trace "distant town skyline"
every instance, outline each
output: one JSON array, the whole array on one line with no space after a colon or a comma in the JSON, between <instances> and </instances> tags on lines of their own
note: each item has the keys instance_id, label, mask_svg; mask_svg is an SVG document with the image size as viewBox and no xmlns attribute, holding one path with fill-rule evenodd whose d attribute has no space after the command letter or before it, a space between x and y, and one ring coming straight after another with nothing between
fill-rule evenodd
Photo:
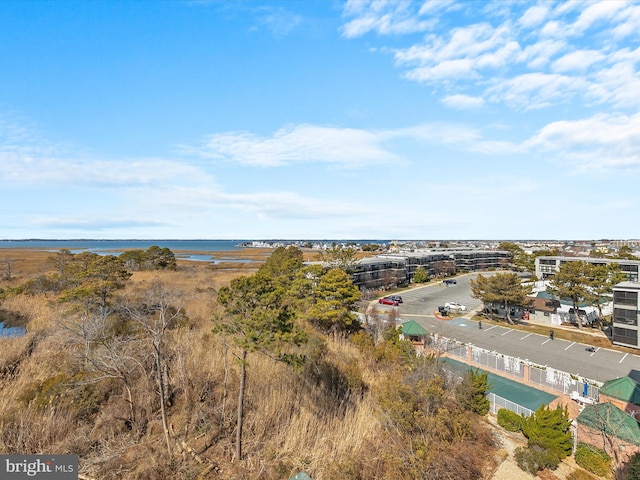
<instances>
[{"instance_id":1,"label":"distant town skyline","mask_svg":"<svg viewBox=\"0 0 640 480\"><path fill-rule=\"evenodd\" d=\"M9 239L411 239L493 240L508 239L631 239L640 235L634 221L640 208L640 1L501 1L441 0L380 2L371 0L304 2L265 1L65 2L7 0L0 3L0 66L0 238Z\"/></svg>"}]
</instances>

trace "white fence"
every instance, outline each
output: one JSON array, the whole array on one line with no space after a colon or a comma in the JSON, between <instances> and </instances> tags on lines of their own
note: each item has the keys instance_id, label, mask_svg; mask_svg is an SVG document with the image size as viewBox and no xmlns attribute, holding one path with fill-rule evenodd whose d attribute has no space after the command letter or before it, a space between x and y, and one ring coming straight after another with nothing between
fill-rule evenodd
<instances>
[{"instance_id":1,"label":"white fence","mask_svg":"<svg viewBox=\"0 0 640 480\"><path fill-rule=\"evenodd\" d=\"M526 382L544 387L570 396L572 392L577 392L580 396L589 398L597 402L602 383L597 381L545 366L539 365L526 360L492 351L470 344L466 344L436 334L431 337L431 346L445 353L461 359L467 364L470 360L480 365L520 379ZM527 379L524 366L528 366L529 375Z\"/></svg>"},{"instance_id":2,"label":"white fence","mask_svg":"<svg viewBox=\"0 0 640 480\"><path fill-rule=\"evenodd\" d=\"M546 366L542 366L534 364L530 364L529 375L529 382L535 384L569 395L573 392L578 392L579 395L597 401L602 383L584 378Z\"/></svg>"},{"instance_id":3,"label":"white fence","mask_svg":"<svg viewBox=\"0 0 640 480\"><path fill-rule=\"evenodd\" d=\"M518 414L519 415L523 415L526 417L532 415L533 411L530 409L510 401L493 393L489 393L487 396L490 402L490 409L491 413L496 414L501 408L505 408Z\"/></svg>"}]
</instances>

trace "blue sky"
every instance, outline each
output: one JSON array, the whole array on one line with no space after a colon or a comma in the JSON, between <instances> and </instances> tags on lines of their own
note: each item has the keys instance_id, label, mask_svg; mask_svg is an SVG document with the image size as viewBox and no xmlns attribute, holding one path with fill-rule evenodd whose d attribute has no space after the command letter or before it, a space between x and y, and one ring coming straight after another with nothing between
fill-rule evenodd
<instances>
[{"instance_id":1,"label":"blue sky","mask_svg":"<svg viewBox=\"0 0 640 480\"><path fill-rule=\"evenodd\" d=\"M628 1L343 1L53 1L5 0L0 5L0 238L285 239L586 239L640 237L637 221L640 203L640 2Z\"/></svg>"}]
</instances>

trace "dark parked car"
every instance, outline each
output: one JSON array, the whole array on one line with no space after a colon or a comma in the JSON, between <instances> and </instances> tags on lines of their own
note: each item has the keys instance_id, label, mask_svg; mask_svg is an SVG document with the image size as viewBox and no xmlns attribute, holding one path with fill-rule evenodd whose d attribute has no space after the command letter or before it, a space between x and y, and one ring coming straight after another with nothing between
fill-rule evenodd
<instances>
[{"instance_id":1,"label":"dark parked car","mask_svg":"<svg viewBox=\"0 0 640 480\"><path fill-rule=\"evenodd\" d=\"M387 305L398 306L399 304L398 302L388 297L382 297L384 298L380 298L378 302L381 304Z\"/></svg>"},{"instance_id":2,"label":"dark parked car","mask_svg":"<svg viewBox=\"0 0 640 480\"><path fill-rule=\"evenodd\" d=\"M455 279L447 279L443 281L443 284L447 286L455 285L457 284L457 280Z\"/></svg>"},{"instance_id":3,"label":"dark parked car","mask_svg":"<svg viewBox=\"0 0 640 480\"><path fill-rule=\"evenodd\" d=\"M403 303L402 297L398 295L390 295L387 297L399 303Z\"/></svg>"}]
</instances>

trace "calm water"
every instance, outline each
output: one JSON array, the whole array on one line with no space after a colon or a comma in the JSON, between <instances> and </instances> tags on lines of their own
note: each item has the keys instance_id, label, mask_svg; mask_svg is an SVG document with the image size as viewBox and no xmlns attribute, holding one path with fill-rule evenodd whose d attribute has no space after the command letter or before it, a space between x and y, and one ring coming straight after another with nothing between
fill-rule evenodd
<instances>
[{"instance_id":1,"label":"calm water","mask_svg":"<svg viewBox=\"0 0 640 480\"><path fill-rule=\"evenodd\" d=\"M26 331L26 327L5 327L4 322L0 322L0 337L17 337L25 335Z\"/></svg>"}]
</instances>

